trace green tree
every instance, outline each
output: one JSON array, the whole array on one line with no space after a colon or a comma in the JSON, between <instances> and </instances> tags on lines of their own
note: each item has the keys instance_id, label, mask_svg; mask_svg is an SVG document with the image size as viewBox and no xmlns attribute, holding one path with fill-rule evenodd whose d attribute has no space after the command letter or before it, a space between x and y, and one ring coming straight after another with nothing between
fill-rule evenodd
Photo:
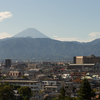
<instances>
[{"instance_id":1,"label":"green tree","mask_svg":"<svg viewBox=\"0 0 100 100\"><path fill-rule=\"evenodd\" d=\"M22 86L18 85L10 85L14 88L12 89L17 89L17 90Z\"/></svg>"},{"instance_id":2,"label":"green tree","mask_svg":"<svg viewBox=\"0 0 100 100\"><path fill-rule=\"evenodd\" d=\"M82 82L79 89L78 94L80 99L86 100L90 100L92 99L90 98L95 96L95 94L91 88L90 84L86 78L82 81Z\"/></svg>"},{"instance_id":3,"label":"green tree","mask_svg":"<svg viewBox=\"0 0 100 100\"><path fill-rule=\"evenodd\" d=\"M79 99L78 99L74 97L66 97L62 99L63 98L56 98L58 97L51 99L53 100L81 100Z\"/></svg>"},{"instance_id":4,"label":"green tree","mask_svg":"<svg viewBox=\"0 0 100 100\"><path fill-rule=\"evenodd\" d=\"M58 97L59 100L64 100L65 99L65 95L66 89L65 91L64 87L63 85L60 91L60 95Z\"/></svg>"},{"instance_id":5,"label":"green tree","mask_svg":"<svg viewBox=\"0 0 100 100\"><path fill-rule=\"evenodd\" d=\"M5 79L7 78L7 76L3 76L0 78Z\"/></svg>"},{"instance_id":6,"label":"green tree","mask_svg":"<svg viewBox=\"0 0 100 100\"><path fill-rule=\"evenodd\" d=\"M25 76L22 76L22 78L27 79L29 79Z\"/></svg>"},{"instance_id":7,"label":"green tree","mask_svg":"<svg viewBox=\"0 0 100 100\"><path fill-rule=\"evenodd\" d=\"M39 91L39 93L43 93L43 91Z\"/></svg>"},{"instance_id":8,"label":"green tree","mask_svg":"<svg viewBox=\"0 0 100 100\"><path fill-rule=\"evenodd\" d=\"M14 100L14 97L12 89L10 86L11 85L0 85L0 100Z\"/></svg>"},{"instance_id":9,"label":"green tree","mask_svg":"<svg viewBox=\"0 0 100 100\"><path fill-rule=\"evenodd\" d=\"M29 100L28 96L26 96L25 95L24 100Z\"/></svg>"},{"instance_id":10,"label":"green tree","mask_svg":"<svg viewBox=\"0 0 100 100\"><path fill-rule=\"evenodd\" d=\"M26 100L27 96L28 98L28 100L31 96L31 89L29 87L25 86L24 87L20 87L19 90L19 94Z\"/></svg>"}]
</instances>

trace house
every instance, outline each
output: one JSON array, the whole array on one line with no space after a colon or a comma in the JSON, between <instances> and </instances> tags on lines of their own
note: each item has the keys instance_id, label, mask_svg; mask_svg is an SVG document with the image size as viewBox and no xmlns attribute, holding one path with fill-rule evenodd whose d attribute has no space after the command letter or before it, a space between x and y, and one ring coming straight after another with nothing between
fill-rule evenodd
<instances>
[{"instance_id":1,"label":"house","mask_svg":"<svg viewBox=\"0 0 100 100\"><path fill-rule=\"evenodd\" d=\"M74 94L72 89L67 89L66 91L66 95L72 97L74 97Z\"/></svg>"},{"instance_id":2,"label":"house","mask_svg":"<svg viewBox=\"0 0 100 100\"><path fill-rule=\"evenodd\" d=\"M54 91L50 90L44 90L43 93L48 94L50 94Z\"/></svg>"},{"instance_id":3,"label":"house","mask_svg":"<svg viewBox=\"0 0 100 100\"><path fill-rule=\"evenodd\" d=\"M65 87L69 87L73 86L73 82L67 81L65 81Z\"/></svg>"},{"instance_id":4,"label":"house","mask_svg":"<svg viewBox=\"0 0 100 100\"><path fill-rule=\"evenodd\" d=\"M72 72L70 73L73 78L80 78L85 76L86 74L86 72Z\"/></svg>"},{"instance_id":5,"label":"house","mask_svg":"<svg viewBox=\"0 0 100 100\"><path fill-rule=\"evenodd\" d=\"M17 77L21 77L23 75L21 71L10 71L9 74L9 76Z\"/></svg>"},{"instance_id":6,"label":"house","mask_svg":"<svg viewBox=\"0 0 100 100\"><path fill-rule=\"evenodd\" d=\"M20 94L19 95L18 90L14 89L16 90L13 90L14 94L14 100L22 100L22 98Z\"/></svg>"},{"instance_id":7,"label":"house","mask_svg":"<svg viewBox=\"0 0 100 100\"><path fill-rule=\"evenodd\" d=\"M31 96L30 100L44 100L45 93L34 93L32 97Z\"/></svg>"},{"instance_id":8,"label":"house","mask_svg":"<svg viewBox=\"0 0 100 100\"><path fill-rule=\"evenodd\" d=\"M73 82L73 86L76 88L80 88L79 87L82 81L82 79L78 78L76 78L76 79L71 82Z\"/></svg>"},{"instance_id":9,"label":"house","mask_svg":"<svg viewBox=\"0 0 100 100\"><path fill-rule=\"evenodd\" d=\"M45 77L47 75L41 74L40 74L35 77L38 79L42 77Z\"/></svg>"},{"instance_id":10,"label":"house","mask_svg":"<svg viewBox=\"0 0 100 100\"><path fill-rule=\"evenodd\" d=\"M69 78L71 78L70 74L62 74L62 78L64 79Z\"/></svg>"},{"instance_id":11,"label":"house","mask_svg":"<svg viewBox=\"0 0 100 100\"><path fill-rule=\"evenodd\" d=\"M87 73L86 76L85 76L81 78L83 81L84 78L89 79L93 80L92 79L92 77L90 73Z\"/></svg>"},{"instance_id":12,"label":"house","mask_svg":"<svg viewBox=\"0 0 100 100\"><path fill-rule=\"evenodd\" d=\"M50 66L51 64L51 62L43 62L43 66Z\"/></svg>"}]
</instances>

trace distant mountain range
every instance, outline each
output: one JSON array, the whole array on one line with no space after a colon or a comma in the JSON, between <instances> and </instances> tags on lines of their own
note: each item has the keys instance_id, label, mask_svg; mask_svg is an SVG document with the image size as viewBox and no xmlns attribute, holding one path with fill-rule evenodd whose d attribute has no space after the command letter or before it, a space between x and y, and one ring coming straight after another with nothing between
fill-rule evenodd
<instances>
[{"instance_id":1,"label":"distant mountain range","mask_svg":"<svg viewBox=\"0 0 100 100\"><path fill-rule=\"evenodd\" d=\"M35 35L29 35L27 34L31 34L32 31L30 31L35 29L26 29L28 30L21 32L19 35L19 33L16 35L14 37L0 40L0 58L3 59L7 58L16 59L26 59L43 60L41 61L48 60L64 60L73 59L73 56L85 56L93 54L97 56L100 56L100 39L97 39L91 42L86 43L74 42L76 41L70 42L64 42L56 40L51 39L46 36L43 34L39 36L35 34L36 33L38 34L36 29L35 28L36 32L33 34ZM27 33L28 32L30 33Z\"/></svg>"}]
</instances>

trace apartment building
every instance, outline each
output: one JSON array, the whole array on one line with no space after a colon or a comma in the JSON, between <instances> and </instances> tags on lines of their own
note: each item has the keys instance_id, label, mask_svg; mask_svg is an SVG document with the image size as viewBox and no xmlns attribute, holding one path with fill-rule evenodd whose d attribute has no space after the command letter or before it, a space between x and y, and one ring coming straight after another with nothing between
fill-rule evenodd
<instances>
[{"instance_id":1,"label":"apartment building","mask_svg":"<svg viewBox=\"0 0 100 100\"><path fill-rule=\"evenodd\" d=\"M39 92L41 89L41 83L39 81L25 80L1 80L0 83L4 83L3 84L6 82L10 84L11 85L15 85L26 86L30 87L33 92Z\"/></svg>"},{"instance_id":2,"label":"apartment building","mask_svg":"<svg viewBox=\"0 0 100 100\"><path fill-rule=\"evenodd\" d=\"M42 91L46 90L50 90L55 91L59 90L62 86L63 85L65 84L65 81L61 81L53 80L44 80L43 82L42 80L41 87L42 85L41 89Z\"/></svg>"}]
</instances>

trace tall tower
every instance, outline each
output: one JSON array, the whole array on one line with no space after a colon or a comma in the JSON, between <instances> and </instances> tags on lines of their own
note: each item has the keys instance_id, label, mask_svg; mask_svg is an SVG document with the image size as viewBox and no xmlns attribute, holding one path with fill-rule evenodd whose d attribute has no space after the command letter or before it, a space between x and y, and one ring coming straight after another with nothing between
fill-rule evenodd
<instances>
[{"instance_id":1,"label":"tall tower","mask_svg":"<svg viewBox=\"0 0 100 100\"><path fill-rule=\"evenodd\" d=\"M11 67L11 59L5 59L5 66L7 67Z\"/></svg>"}]
</instances>

